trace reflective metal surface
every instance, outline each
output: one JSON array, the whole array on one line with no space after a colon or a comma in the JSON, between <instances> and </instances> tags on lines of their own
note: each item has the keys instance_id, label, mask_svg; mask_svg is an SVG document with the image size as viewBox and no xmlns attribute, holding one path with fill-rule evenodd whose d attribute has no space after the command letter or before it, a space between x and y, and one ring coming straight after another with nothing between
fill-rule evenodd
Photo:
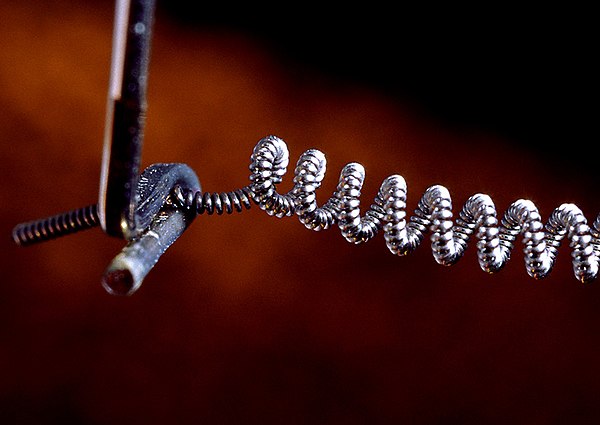
<instances>
[{"instance_id":1,"label":"reflective metal surface","mask_svg":"<svg viewBox=\"0 0 600 425\"><path fill-rule=\"evenodd\" d=\"M144 229L138 225L135 213L137 200L135 194L141 159L147 103L146 97L151 39L155 4L155 0L118 0L115 10L115 24L113 38L113 52L105 126L104 146L101 171L101 181L99 195L99 215L102 228L107 234L129 240Z\"/></svg>"}]
</instances>

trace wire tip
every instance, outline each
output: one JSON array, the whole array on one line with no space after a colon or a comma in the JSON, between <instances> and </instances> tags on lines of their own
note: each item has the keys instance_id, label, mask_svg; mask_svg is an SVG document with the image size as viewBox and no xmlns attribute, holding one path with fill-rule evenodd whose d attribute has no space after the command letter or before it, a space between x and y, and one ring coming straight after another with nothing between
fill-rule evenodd
<instances>
[{"instance_id":1,"label":"wire tip","mask_svg":"<svg viewBox=\"0 0 600 425\"><path fill-rule=\"evenodd\" d=\"M124 269L117 269L106 272L102 280L102 285L107 292L112 295L119 295L123 296L130 295L135 291L135 280L130 270Z\"/></svg>"}]
</instances>

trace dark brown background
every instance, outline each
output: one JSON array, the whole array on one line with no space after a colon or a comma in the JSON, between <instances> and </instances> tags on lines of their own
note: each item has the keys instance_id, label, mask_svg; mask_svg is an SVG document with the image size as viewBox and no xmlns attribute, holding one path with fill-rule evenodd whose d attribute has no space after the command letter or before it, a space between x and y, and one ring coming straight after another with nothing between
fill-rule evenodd
<instances>
[{"instance_id":1,"label":"dark brown background","mask_svg":"<svg viewBox=\"0 0 600 425\"><path fill-rule=\"evenodd\" d=\"M97 195L113 16L111 1L88 4L57 0L49 2L5 1L0 4L0 121L2 273L0 289L0 417L3 423L147 424L151 423L372 424L407 423L520 424L594 423L600 410L599 290L596 283L585 287L572 277L569 247L561 247L556 268L548 279L539 283L526 276L519 244L505 270L491 277L478 269L474 247L451 269L435 264L427 243L406 259L390 255L381 236L363 246L350 246L336 230L311 234L293 218L277 220L257 210L231 217L200 217L160 261L136 295L127 298L111 297L100 288L100 275L124 243L95 230L25 249L12 245L9 232L16 223L94 202ZM303 150L316 146L327 154L330 168L319 196L322 203L334 189L339 171L346 162L361 161L368 171L362 201L369 204L384 177L399 172L408 181L410 210L427 187L440 182L450 189L457 210L473 192L490 193L501 212L518 197L532 198L545 218L562 202L575 202L592 221L600 208L597 196L597 119L585 101L597 95L586 11L474 11L474 15L388 10L350 11L328 15L311 8L263 11L208 7L194 13L189 2L159 3L150 74L148 123L143 162L186 162L196 170L206 190L229 190L246 184L248 159L255 142L271 132L287 140L294 162Z\"/></svg>"}]
</instances>

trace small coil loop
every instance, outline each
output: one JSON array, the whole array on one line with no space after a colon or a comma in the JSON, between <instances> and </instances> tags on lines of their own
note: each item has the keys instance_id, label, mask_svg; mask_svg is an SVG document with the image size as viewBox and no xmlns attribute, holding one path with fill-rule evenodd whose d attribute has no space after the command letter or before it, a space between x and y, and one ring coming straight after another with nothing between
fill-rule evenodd
<instances>
[{"instance_id":1,"label":"small coil loop","mask_svg":"<svg viewBox=\"0 0 600 425\"><path fill-rule=\"evenodd\" d=\"M189 189L176 185L173 190L174 199L177 205L195 214L200 215L205 213L209 215L215 214L220 215L224 213L231 214L234 212L241 212L245 209L251 209L252 192L249 187L246 187L229 192L217 192L213 193L207 192L195 192Z\"/></svg>"},{"instance_id":2,"label":"small coil loop","mask_svg":"<svg viewBox=\"0 0 600 425\"><path fill-rule=\"evenodd\" d=\"M59 214L38 220L26 222L18 225L13 229L12 236L15 243L21 246L25 246L59 237L65 235L88 229L99 225L99 218L96 204Z\"/></svg>"}]
</instances>

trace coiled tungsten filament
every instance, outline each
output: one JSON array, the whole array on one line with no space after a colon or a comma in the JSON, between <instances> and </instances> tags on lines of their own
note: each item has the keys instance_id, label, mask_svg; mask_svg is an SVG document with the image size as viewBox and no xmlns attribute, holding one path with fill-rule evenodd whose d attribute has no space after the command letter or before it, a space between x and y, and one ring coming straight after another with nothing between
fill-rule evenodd
<instances>
[{"instance_id":1,"label":"coiled tungsten filament","mask_svg":"<svg viewBox=\"0 0 600 425\"><path fill-rule=\"evenodd\" d=\"M289 153L284 141L274 136L268 136L259 141L253 150L250 167L250 185L236 191L217 194L193 193L179 187L175 189L177 201L181 207L199 213L216 211L222 214L224 205L227 213L242 210L241 206L249 207L248 197L269 214L278 217L296 215L307 228L318 232L337 224L345 240L356 244L368 241L382 229L387 247L394 254L402 256L412 253L422 242L426 233L430 231L432 252L436 262L442 265L454 265L462 256L470 239L475 236L479 265L485 272L494 273L502 269L510 258L517 237L522 234L526 271L532 278L541 279L551 272L561 240L566 236L571 246L575 278L583 282L593 281L598 275L600 252L600 213L591 228L580 209L575 204L562 204L553 211L545 226L535 203L521 199L512 203L499 221L493 200L487 194L474 194L466 202L453 222L452 201L448 189L440 185L431 186L423 194L413 215L408 220L406 210L407 186L403 176L393 175L385 179L369 209L361 216L359 199L365 176L365 169L359 163L350 163L342 169L338 185L332 197L319 207L316 201L316 192L325 176L326 160L322 152L312 149L302 154L295 168L293 189L285 194L277 193L276 187L282 180L289 162Z\"/></svg>"},{"instance_id":2,"label":"coiled tungsten filament","mask_svg":"<svg viewBox=\"0 0 600 425\"><path fill-rule=\"evenodd\" d=\"M289 161L289 153L285 141L275 136L267 136L257 143L250 158L250 185L230 192L202 192L175 184L170 197L173 205L193 217L200 214L218 214L240 212L251 207L252 202L268 213L279 218L295 214L307 228L316 231L325 230L336 224L347 241L356 244L367 242L382 230L387 247L394 255L405 256L415 251L429 231L433 257L437 263L448 266L456 263L463 255L471 238L475 238L479 265L485 272L494 273L502 269L510 258L517 236L522 235L524 257L527 274L536 279L542 279L551 272L562 240L566 237L572 250L572 263L575 277L582 282L589 282L597 278L600 261L600 213L591 227L581 210L574 204L565 203L556 208L544 225L537 207L531 200L519 199L512 203L500 219L492 199L487 194L476 194L468 198L454 221L450 191L442 185L430 186L421 197L412 217L407 218L407 184L401 175L393 175L385 179L368 210L361 216L360 197L365 175L365 169L358 163L350 163L342 169L337 187L332 196L321 206L317 206L316 193L324 178L326 170L325 154L315 149L306 150L298 159L294 173L293 187L288 193L280 194L276 189L286 172ZM99 222L97 208L93 205L84 209L72 211L43 220L21 224L14 229L13 237L17 244L26 245L97 226Z\"/></svg>"}]
</instances>

